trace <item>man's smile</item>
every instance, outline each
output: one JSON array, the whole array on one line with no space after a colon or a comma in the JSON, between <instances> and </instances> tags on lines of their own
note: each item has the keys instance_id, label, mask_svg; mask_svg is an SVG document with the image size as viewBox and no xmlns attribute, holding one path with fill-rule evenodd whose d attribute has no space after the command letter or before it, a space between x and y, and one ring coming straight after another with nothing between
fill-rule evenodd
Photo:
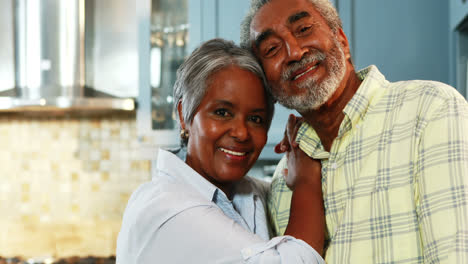
<instances>
[{"instance_id":1,"label":"man's smile","mask_svg":"<svg viewBox=\"0 0 468 264\"><path fill-rule=\"evenodd\" d=\"M299 79L307 74L312 72L319 66L320 62L316 62L316 64L315 65L311 65L307 67L294 72L290 75L292 75L291 80L294 81L298 80Z\"/></svg>"}]
</instances>

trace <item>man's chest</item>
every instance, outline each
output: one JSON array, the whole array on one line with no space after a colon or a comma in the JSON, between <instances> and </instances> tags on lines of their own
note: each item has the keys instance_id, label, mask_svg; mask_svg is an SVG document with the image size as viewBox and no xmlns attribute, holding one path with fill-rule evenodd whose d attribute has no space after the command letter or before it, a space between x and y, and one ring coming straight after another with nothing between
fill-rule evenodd
<instances>
[{"instance_id":1,"label":"man's chest","mask_svg":"<svg viewBox=\"0 0 468 264\"><path fill-rule=\"evenodd\" d=\"M416 168L418 135L414 131L414 123L397 123L390 126L383 123L378 130L373 126L359 125L334 142L329 159L322 161L323 192L327 226L330 238L329 255L336 257L344 252L348 252L355 257L371 248L373 252L390 252L394 246L398 252L397 243L405 243L408 238L413 241L418 240L417 233L418 228L417 219L417 203L415 195L415 172ZM414 255L419 250L411 248L408 255ZM342 253L333 256L334 251Z\"/></svg>"}]
</instances>

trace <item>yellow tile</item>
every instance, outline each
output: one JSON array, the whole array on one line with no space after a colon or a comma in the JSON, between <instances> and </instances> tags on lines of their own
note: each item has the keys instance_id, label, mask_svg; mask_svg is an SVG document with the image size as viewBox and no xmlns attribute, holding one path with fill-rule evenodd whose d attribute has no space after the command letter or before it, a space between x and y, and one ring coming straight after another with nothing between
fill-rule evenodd
<instances>
[{"instance_id":1,"label":"yellow tile","mask_svg":"<svg viewBox=\"0 0 468 264\"><path fill-rule=\"evenodd\" d=\"M132 161L131 164L131 169L134 170L138 170L139 168L139 162L137 161Z\"/></svg>"},{"instance_id":2,"label":"yellow tile","mask_svg":"<svg viewBox=\"0 0 468 264\"><path fill-rule=\"evenodd\" d=\"M100 185L95 183L93 184L92 184L91 188L92 192L98 192L100 189Z\"/></svg>"},{"instance_id":3,"label":"yellow tile","mask_svg":"<svg viewBox=\"0 0 468 264\"><path fill-rule=\"evenodd\" d=\"M92 171L98 171L99 169L99 162L97 161L91 161L90 163L90 167Z\"/></svg>"},{"instance_id":4,"label":"yellow tile","mask_svg":"<svg viewBox=\"0 0 468 264\"><path fill-rule=\"evenodd\" d=\"M21 163L21 169L25 171L26 171L30 170L30 166L29 163L28 163L24 161Z\"/></svg>"},{"instance_id":5,"label":"yellow tile","mask_svg":"<svg viewBox=\"0 0 468 264\"><path fill-rule=\"evenodd\" d=\"M32 152L31 154L31 158L34 159L39 159L41 157L39 153L37 152Z\"/></svg>"},{"instance_id":6,"label":"yellow tile","mask_svg":"<svg viewBox=\"0 0 468 264\"><path fill-rule=\"evenodd\" d=\"M43 204L41 207L41 211L42 213L46 213L50 212L50 206L47 204Z\"/></svg>"},{"instance_id":7,"label":"yellow tile","mask_svg":"<svg viewBox=\"0 0 468 264\"><path fill-rule=\"evenodd\" d=\"M51 164L51 168L52 172L58 173L59 169L59 165L57 163L53 162Z\"/></svg>"},{"instance_id":8,"label":"yellow tile","mask_svg":"<svg viewBox=\"0 0 468 264\"><path fill-rule=\"evenodd\" d=\"M22 191L25 192L29 192L30 190L30 184L28 183L23 183L21 186Z\"/></svg>"},{"instance_id":9,"label":"yellow tile","mask_svg":"<svg viewBox=\"0 0 468 264\"><path fill-rule=\"evenodd\" d=\"M25 193L26 194L22 194L22 202L25 203L29 202L30 200L30 195Z\"/></svg>"},{"instance_id":10,"label":"yellow tile","mask_svg":"<svg viewBox=\"0 0 468 264\"><path fill-rule=\"evenodd\" d=\"M72 181L74 181L75 182L79 180L79 177L78 173L75 172L71 174Z\"/></svg>"},{"instance_id":11,"label":"yellow tile","mask_svg":"<svg viewBox=\"0 0 468 264\"><path fill-rule=\"evenodd\" d=\"M91 145L92 147L98 149L96 148L100 148L100 141L94 140L91 142Z\"/></svg>"},{"instance_id":12,"label":"yellow tile","mask_svg":"<svg viewBox=\"0 0 468 264\"><path fill-rule=\"evenodd\" d=\"M147 172L151 171L151 161L141 161L141 170Z\"/></svg>"},{"instance_id":13,"label":"yellow tile","mask_svg":"<svg viewBox=\"0 0 468 264\"><path fill-rule=\"evenodd\" d=\"M80 208L78 204L72 204L71 207L71 211L74 213L78 213L80 210Z\"/></svg>"},{"instance_id":14,"label":"yellow tile","mask_svg":"<svg viewBox=\"0 0 468 264\"><path fill-rule=\"evenodd\" d=\"M121 202L126 204L128 201L130 197L130 194L128 193L122 193L121 192L120 197Z\"/></svg>"},{"instance_id":15,"label":"yellow tile","mask_svg":"<svg viewBox=\"0 0 468 264\"><path fill-rule=\"evenodd\" d=\"M108 172L104 172L102 173L101 174L101 179L104 181L108 181L110 177Z\"/></svg>"},{"instance_id":16,"label":"yellow tile","mask_svg":"<svg viewBox=\"0 0 468 264\"><path fill-rule=\"evenodd\" d=\"M30 222L32 218L31 217L30 215L22 215L21 217L21 221L24 222Z\"/></svg>"},{"instance_id":17,"label":"yellow tile","mask_svg":"<svg viewBox=\"0 0 468 264\"><path fill-rule=\"evenodd\" d=\"M109 150L105 150L101 151L101 159L105 160L109 160L110 158L110 154Z\"/></svg>"}]
</instances>

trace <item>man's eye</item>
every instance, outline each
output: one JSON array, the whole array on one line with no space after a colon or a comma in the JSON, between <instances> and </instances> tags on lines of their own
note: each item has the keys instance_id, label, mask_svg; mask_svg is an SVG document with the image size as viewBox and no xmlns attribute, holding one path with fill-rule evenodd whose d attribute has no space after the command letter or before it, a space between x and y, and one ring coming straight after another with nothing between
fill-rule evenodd
<instances>
[{"instance_id":1,"label":"man's eye","mask_svg":"<svg viewBox=\"0 0 468 264\"><path fill-rule=\"evenodd\" d=\"M304 27L300 27L298 31L298 33L299 35L307 33L312 30L312 26L302 26Z\"/></svg>"},{"instance_id":2,"label":"man's eye","mask_svg":"<svg viewBox=\"0 0 468 264\"><path fill-rule=\"evenodd\" d=\"M226 109L216 109L214 113L215 113L215 115L223 117L228 117L229 115L229 111Z\"/></svg>"},{"instance_id":3,"label":"man's eye","mask_svg":"<svg viewBox=\"0 0 468 264\"><path fill-rule=\"evenodd\" d=\"M271 46L273 47L269 47L266 52L266 54L270 54L270 53L274 52L274 51L276 48L276 46Z\"/></svg>"},{"instance_id":4,"label":"man's eye","mask_svg":"<svg viewBox=\"0 0 468 264\"><path fill-rule=\"evenodd\" d=\"M265 49L264 56L268 57L272 56L276 54L278 50L278 46L276 45L272 46L270 46Z\"/></svg>"}]
</instances>

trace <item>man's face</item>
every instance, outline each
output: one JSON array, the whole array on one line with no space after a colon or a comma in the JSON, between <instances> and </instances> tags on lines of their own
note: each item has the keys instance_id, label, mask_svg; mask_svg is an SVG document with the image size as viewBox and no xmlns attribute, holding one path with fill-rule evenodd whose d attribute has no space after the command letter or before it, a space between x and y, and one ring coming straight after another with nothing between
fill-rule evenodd
<instances>
[{"instance_id":1,"label":"man's face","mask_svg":"<svg viewBox=\"0 0 468 264\"><path fill-rule=\"evenodd\" d=\"M323 18L307 0L273 0L261 8L252 20L250 38L253 43L254 51L261 62L267 78L271 86L274 95L279 102L289 108L295 109L299 112L316 109L329 100L342 82L346 71L346 60L342 45L347 43L344 34L335 35Z\"/></svg>"}]
</instances>

